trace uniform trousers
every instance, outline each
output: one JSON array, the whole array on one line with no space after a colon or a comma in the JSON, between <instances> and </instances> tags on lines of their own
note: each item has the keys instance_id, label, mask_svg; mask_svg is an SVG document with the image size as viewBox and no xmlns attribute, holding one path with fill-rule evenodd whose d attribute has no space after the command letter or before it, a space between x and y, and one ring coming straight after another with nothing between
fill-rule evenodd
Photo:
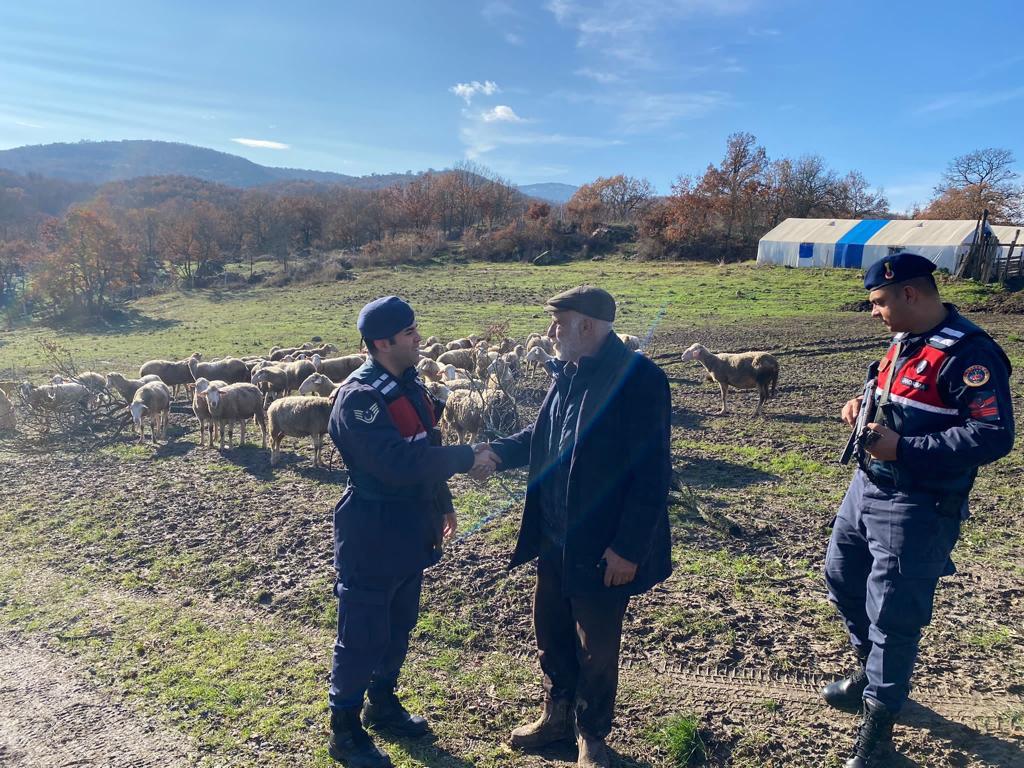
<instances>
[{"instance_id":1,"label":"uniform trousers","mask_svg":"<svg viewBox=\"0 0 1024 768\"><path fill-rule=\"evenodd\" d=\"M384 586L364 587L339 581L334 588L338 597L337 635L334 647L329 699L331 710L337 710L361 705L367 689L394 690L409 647L409 636L418 619L422 579L422 571L411 576L395 580Z\"/></svg>"},{"instance_id":2,"label":"uniform trousers","mask_svg":"<svg viewBox=\"0 0 1024 768\"><path fill-rule=\"evenodd\" d=\"M883 704L890 712L898 713L907 699L922 628L931 622L934 595L939 577L956 573L950 555L960 534L960 516L940 513L940 496L930 492L907 492L876 486L862 470L857 470L835 520L826 558L825 575L830 600L835 604L846 625L853 646L866 660L867 687L863 695Z\"/></svg>"},{"instance_id":3,"label":"uniform trousers","mask_svg":"<svg viewBox=\"0 0 1024 768\"><path fill-rule=\"evenodd\" d=\"M574 705L577 726L582 734L592 739L604 739L611 730L618 679L618 665L622 624L629 597L618 590L590 593L567 597L563 594L563 549L548 542L542 549L538 562L534 607L534 625L545 694L552 700L566 700Z\"/></svg>"}]
</instances>

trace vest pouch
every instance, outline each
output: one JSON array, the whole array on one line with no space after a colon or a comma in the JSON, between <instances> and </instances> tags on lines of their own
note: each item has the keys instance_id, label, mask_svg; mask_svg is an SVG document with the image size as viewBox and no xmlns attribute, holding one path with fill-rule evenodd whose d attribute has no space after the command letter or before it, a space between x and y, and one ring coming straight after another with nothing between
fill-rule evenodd
<instances>
[{"instance_id":1,"label":"vest pouch","mask_svg":"<svg viewBox=\"0 0 1024 768\"><path fill-rule=\"evenodd\" d=\"M385 647L390 639L388 591L384 590L354 589L339 583L336 588L339 601L339 620L338 635L344 647L358 650Z\"/></svg>"}]
</instances>

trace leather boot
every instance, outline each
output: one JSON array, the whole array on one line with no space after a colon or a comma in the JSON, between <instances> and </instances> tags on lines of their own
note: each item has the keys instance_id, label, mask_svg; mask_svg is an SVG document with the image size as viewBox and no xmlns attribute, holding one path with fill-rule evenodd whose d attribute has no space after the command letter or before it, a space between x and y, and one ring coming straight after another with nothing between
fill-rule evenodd
<instances>
[{"instance_id":1,"label":"leather boot","mask_svg":"<svg viewBox=\"0 0 1024 768\"><path fill-rule=\"evenodd\" d=\"M360 719L360 706L331 711L331 733L329 741L329 755L349 768L394 768L390 758L376 747L362 725Z\"/></svg>"},{"instance_id":2,"label":"leather boot","mask_svg":"<svg viewBox=\"0 0 1024 768\"><path fill-rule=\"evenodd\" d=\"M830 683L822 689L821 694L828 705L847 712L856 713L862 709L863 703L863 694L868 682L865 667L867 659L867 654L858 654L859 665L850 676Z\"/></svg>"},{"instance_id":3,"label":"leather boot","mask_svg":"<svg viewBox=\"0 0 1024 768\"><path fill-rule=\"evenodd\" d=\"M425 735L430 731L426 720L422 716L410 714L403 706L393 690L379 690L369 689L362 713L362 722L369 727L388 730L395 735L410 737L417 737Z\"/></svg>"},{"instance_id":4,"label":"leather boot","mask_svg":"<svg viewBox=\"0 0 1024 768\"><path fill-rule=\"evenodd\" d=\"M845 768L880 768L888 763L894 752L892 741L892 733L896 716L880 703L870 699L865 699L863 719L850 757L845 764Z\"/></svg>"},{"instance_id":5,"label":"leather boot","mask_svg":"<svg viewBox=\"0 0 1024 768\"><path fill-rule=\"evenodd\" d=\"M517 728L511 734L511 746L520 750L540 748L554 742L573 738L573 728L570 716L570 702L566 700L554 700L545 698L543 714L537 721Z\"/></svg>"},{"instance_id":6,"label":"leather boot","mask_svg":"<svg viewBox=\"0 0 1024 768\"><path fill-rule=\"evenodd\" d=\"M577 768L610 768L610 756L603 739L590 738L581 733L577 726L576 733L578 752Z\"/></svg>"}]
</instances>

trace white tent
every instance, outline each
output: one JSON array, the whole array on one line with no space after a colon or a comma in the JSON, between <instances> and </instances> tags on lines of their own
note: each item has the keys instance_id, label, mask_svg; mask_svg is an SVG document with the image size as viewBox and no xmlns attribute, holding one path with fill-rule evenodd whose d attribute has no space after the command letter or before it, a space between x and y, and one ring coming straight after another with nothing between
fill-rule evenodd
<instances>
[{"instance_id":1,"label":"white tent","mask_svg":"<svg viewBox=\"0 0 1024 768\"><path fill-rule=\"evenodd\" d=\"M1019 258L1024 250L1024 225L993 225L991 228L998 239L1000 244L1000 257L1005 258L1009 252L1010 246L1016 240L1012 256L1013 260ZM1019 231L1019 235L1015 234Z\"/></svg>"},{"instance_id":2,"label":"white tent","mask_svg":"<svg viewBox=\"0 0 1024 768\"><path fill-rule=\"evenodd\" d=\"M968 220L895 220L787 219L764 236L759 243L757 262L791 266L842 267L866 269L879 260L902 251L910 251L931 259L938 267L953 271L961 254L966 253L974 237L976 222Z\"/></svg>"}]
</instances>

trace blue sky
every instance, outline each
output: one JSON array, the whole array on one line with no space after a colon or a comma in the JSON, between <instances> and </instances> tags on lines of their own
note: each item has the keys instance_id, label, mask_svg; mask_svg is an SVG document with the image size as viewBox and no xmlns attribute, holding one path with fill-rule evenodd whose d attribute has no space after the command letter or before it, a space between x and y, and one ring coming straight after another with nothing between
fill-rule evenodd
<instances>
[{"instance_id":1,"label":"blue sky","mask_svg":"<svg viewBox=\"0 0 1024 768\"><path fill-rule=\"evenodd\" d=\"M232 152L264 164L361 174L447 167L471 159L518 183L556 181L576 184L620 172L648 178L664 193L679 174L694 174L721 157L726 136L741 129L755 133L771 157L818 153L840 172L856 167L885 190L896 208L925 200L950 157L984 146L1008 147L1024 169L1024 2L830 2L799 0L546 0L540 2L415 0L365 2L49 2L26 3L5 3L0 13L0 148L60 141L142 138L180 141Z\"/></svg>"}]
</instances>

